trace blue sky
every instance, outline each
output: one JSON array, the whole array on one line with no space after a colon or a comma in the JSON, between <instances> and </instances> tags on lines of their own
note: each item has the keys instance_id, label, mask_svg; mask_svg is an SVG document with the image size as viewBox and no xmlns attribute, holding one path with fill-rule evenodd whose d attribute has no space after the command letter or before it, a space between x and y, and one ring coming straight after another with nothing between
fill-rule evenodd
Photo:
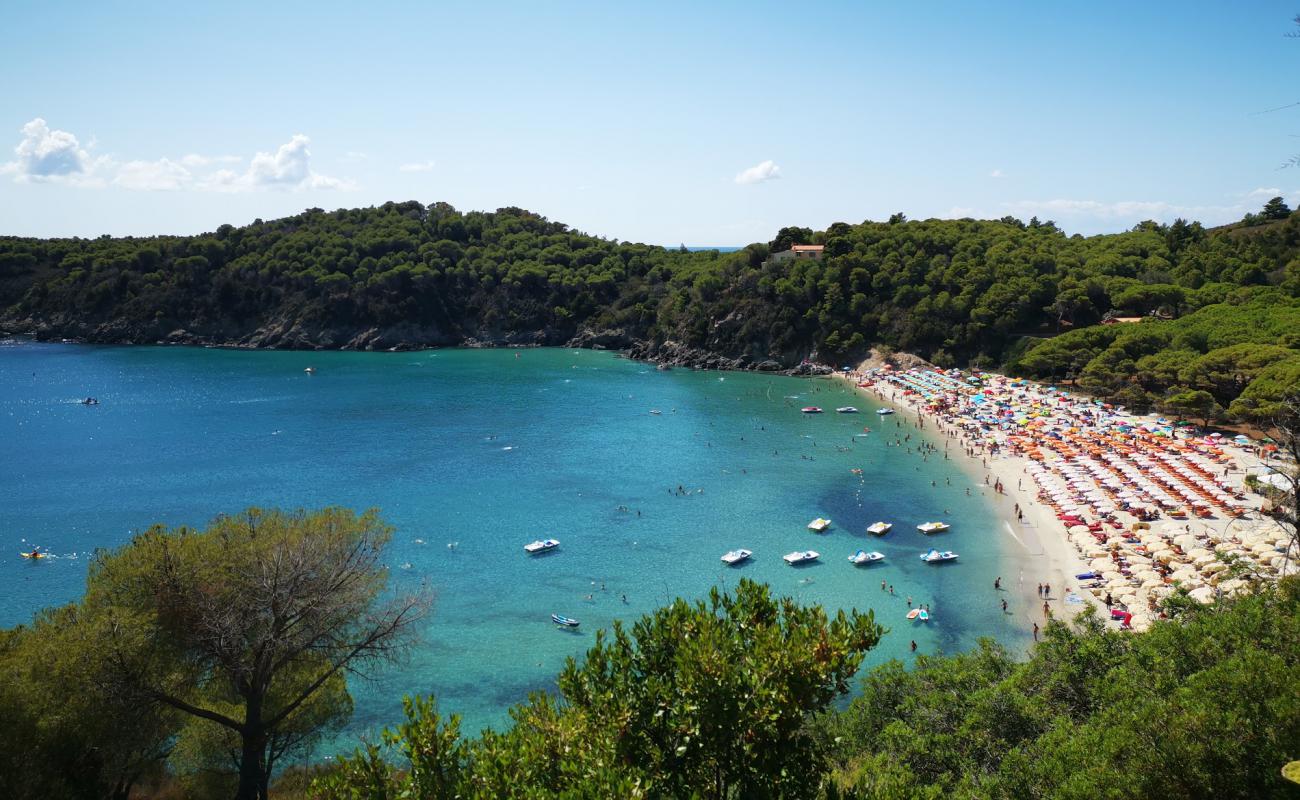
<instances>
[{"instance_id":1,"label":"blue sky","mask_svg":"<svg viewBox=\"0 0 1300 800\"><path fill-rule=\"evenodd\" d=\"M779 227L881 219L900 209L911 217L1037 215L1083 234L1121 230L1144 218L1230 222L1277 193L1300 202L1300 167L1278 168L1300 150L1300 106L1258 114L1300 100L1300 39L1288 39L1300 2L885 3L299 2L146 3L9 0L0 11L0 234L59 235L190 233L323 207L365 206L392 200L446 201L464 210L519 205L596 235L666 244L735 245L771 238Z\"/></svg>"}]
</instances>

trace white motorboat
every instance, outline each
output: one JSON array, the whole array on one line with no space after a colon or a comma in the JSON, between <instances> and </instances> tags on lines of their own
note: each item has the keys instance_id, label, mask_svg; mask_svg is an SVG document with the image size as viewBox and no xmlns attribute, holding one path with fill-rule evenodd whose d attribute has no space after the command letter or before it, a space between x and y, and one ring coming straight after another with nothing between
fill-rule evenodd
<instances>
[{"instance_id":1,"label":"white motorboat","mask_svg":"<svg viewBox=\"0 0 1300 800\"><path fill-rule=\"evenodd\" d=\"M892 528L892 523L882 521L878 521L867 527L867 532L875 535L882 536L889 532Z\"/></svg>"},{"instance_id":2,"label":"white motorboat","mask_svg":"<svg viewBox=\"0 0 1300 800\"><path fill-rule=\"evenodd\" d=\"M917 526L917 529L924 534L940 533L949 530L951 526L945 522L928 522Z\"/></svg>"},{"instance_id":3,"label":"white motorboat","mask_svg":"<svg viewBox=\"0 0 1300 800\"><path fill-rule=\"evenodd\" d=\"M930 563L938 563L957 560L958 554L952 551L941 551L932 549L926 553L920 555L921 560Z\"/></svg>"},{"instance_id":4,"label":"white motorboat","mask_svg":"<svg viewBox=\"0 0 1300 800\"><path fill-rule=\"evenodd\" d=\"M811 406L801 408L802 413L807 414L819 414L823 413L821 407Z\"/></svg>"},{"instance_id":5,"label":"white motorboat","mask_svg":"<svg viewBox=\"0 0 1300 800\"><path fill-rule=\"evenodd\" d=\"M868 551L859 550L852 555L848 556L848 560L855 565L864 565L884 560L885 556L881 553L876 551L866 552Z\"/></svg>"},{"instance_id":6,"label":"white motorboat","mask_svg":"<svg viewBox=\"0 0 1300 800\"><path fill-rule=\"evenodd\" d=\"M821 555L815 551L797 551L786 554L783 558L789 565L796 565L817 560Z\"/></svg>"},{"instance_id":7,"label":"white motorboat","mask_svg":"<svg viewBox=\"0 0 1300 800\"><path fill-rule=\"evenodd\" d=\"M661 415L662 413L660 410L656 409L651 409L648 414L655 415Z\"/></svg>"},{"instance_id":8,"label":"white motorboat","mask_svg":"<svg viewBox=\"0 0 1300 800\"><path fill-rule=\"evenodd\" d=\"M734 550L728 552L721 557L722 562L729 565L736 565L749 559L752 555L752 551L742 548Z\"/></svg>"},{"instance_id":9,"label":"white motorboat","mask_svg":"<svg viewBox=\"0 0 1300 800\"><path fill-rule=\"evenodd\" d=\"M818 518L810 522L807 526L808 529L816 533L823 533L831 527L831 519Z\"/></svg>"},{"instance_id":10,"label":"white motorboat","mask_svg":"<svg viewBox=\"0 0 1300 800\"><path fill-rule=\"evenodd\" d=\"M549 551L557 548L561 543L555 539L546 539L544 540L538 540L525 545L524 550L530 554L537 554Z\"/></svg>"},{"instance_id":11,"label":"white motorboat","mask_svg":"<svg viewBox=\"0 0 1300 800\"><path fill-rule=\"evenodd\" d=\"M894 414L896 412L892 409L888 408L881 408L876 411L877 414L882 416Z\"/></svg>"},{"instance_id":12,"label":"white motorboat","mask_svg":"<svg viewBox=\"0 0 1300 800\"><path fill-rule=\"evenodd\" d=\"M856 407L848 406L839 407L835 410L839 413L845 414L854 413L858 413L858 409Z\"/></svg>"}]
</instances>

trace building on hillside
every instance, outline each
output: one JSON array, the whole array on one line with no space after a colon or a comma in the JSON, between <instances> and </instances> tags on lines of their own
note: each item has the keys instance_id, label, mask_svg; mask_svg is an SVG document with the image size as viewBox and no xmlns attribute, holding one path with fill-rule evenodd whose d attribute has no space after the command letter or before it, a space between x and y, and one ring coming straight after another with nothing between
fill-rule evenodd
<instances>
[{"instance_id":1,"label":"building on hillside","mask_svg":"<svg viewBox=\"0 0 1300 800\"><path fill-rule=\"evenodd\" d=\"M817 260L821 260L824 249L824 245L793 245L790 249L773 254L769 257L771 261L779 261L806 258Z\"/></svg>"},{"instance_id":2,"label":"building on hillside","mask_svg":"<svg viewBox=\"0 0 1300 800\"><path fill-rule=\"evenodd\" d=\"M1123 317L1118 316L1114 317L1109 317L1101 321L1101 324L1105 325L1122 324L1137 323L1142 321L1145 317Z\"/></svg>"}]
</instances>

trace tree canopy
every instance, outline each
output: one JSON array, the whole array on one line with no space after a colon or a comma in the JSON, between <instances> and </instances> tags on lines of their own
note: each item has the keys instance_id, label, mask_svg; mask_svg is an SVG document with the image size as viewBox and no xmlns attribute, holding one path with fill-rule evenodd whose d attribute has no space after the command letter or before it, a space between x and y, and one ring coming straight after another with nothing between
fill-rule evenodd
<instances>
[{"instance_id":1,"label":"tree canopy","mask_svg":"<svg viewBox=\"0 0 1300 800\"><path fill-rule=\"evenodd\" d=\"M389 752L373 745L341 761L337 770L318 784L326 797L706 797L713 798L816 797L824 762L824 743L811 735L810 718L847 690L865 652L876 644L882 632L870 613L828 616L823 609L772 597L768 587L743 578L732 595L713 590L706 602L677 601L635 622L630 630L616 622L610 637L602 633L581 662L571 658L559 677L559 698L538 695L512 711L513 725L503 733L487 732L469 743L459 739L457 718L444 721L427 700L407 700L407 721L384 736Z\"/></svg>"},{"instance_id":2,"label":"tree canopy","mask_svg":"<svg viewBox=\"0 0 1300 800\"><path fill-rule=\"evenodd\" d=\"M335 507L312 513L250 510L216 519L206 530L151 528L117 550L96 552L82 602L40 614L33 625L8 632L0 643L0 698L5 718L31 733L30 746L0 756L0 783L49 789L48 796L125 797L136 783L167 765L193 784L244 800L266 800L272 771L351 717L352 707L344 673L363 673L367 664L399 654L427 603L424 597L389 595L380 555L391 531L373 511L360 515Z\"/></svg>"}]
</instances>

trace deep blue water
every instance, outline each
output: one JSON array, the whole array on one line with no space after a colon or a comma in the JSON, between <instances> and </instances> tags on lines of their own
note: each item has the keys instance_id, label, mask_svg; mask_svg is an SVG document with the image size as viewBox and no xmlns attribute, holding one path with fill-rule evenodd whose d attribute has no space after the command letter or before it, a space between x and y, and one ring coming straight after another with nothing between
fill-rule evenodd
<instances>
[{"instance_id":1,"label":"deep blue water","mask_svg":"<svg viewBox=\"0 0 1300 800\"><path fill-rule=\"evenodd\" d=\"M598 628L640 615L676 596L702 597L713 584L731 585L742 575L768 582L780 593L835 608L872 609L891 630L868 663L907 657L913 638L923 652L961 650L985 634L1018 646L1024 639L989 588L995 575L1007 571L991 507L958 464L884 444L907 429L870 413L879 406L834 381L652 368L602 352L561 350L446 350L409 353L311 353L10 343L0 347L0 625L20 624L43 606L71 601L83 590L88 549L121 544L151 523L202 525L214 515L251 506L378 508L398 530L387 556L397 588L428 582L438 598L414 657L372 682L356 685L356 730L399 718L402 693L436 693L443 710L462 712L467 731L505 720L505 706L550 686L565 657L583 653ZM961 553L958 564L926 566L916 556L932 543ZM548 535L563 540L558 553L526 558L521 545ZM932 604L935 619L925 626L905 620L906 598ZM822 562L806 568L789 568L780 556L796 549L818 549ZM859 547L885 552L885 563L856 569L845 557ZM750 565L727 570L719 555L741 545L756 552ZM926 539L913 526L938 517L954 522L952 533ZM548 622L551 611L582 619L580 634L559 632ZM33 564L17 555L34 542L60 557ZM864 526L882 517L897 524L884 539L866 536ZM819 537L804 528L817 515L833 518L834 530ZM819 417L800 414L807 403L828 409ZM863 409L857 416L833 413L845 403ZM76 401L92 394L102 403L87 408Z\"/></svg>"}]
</instances>

